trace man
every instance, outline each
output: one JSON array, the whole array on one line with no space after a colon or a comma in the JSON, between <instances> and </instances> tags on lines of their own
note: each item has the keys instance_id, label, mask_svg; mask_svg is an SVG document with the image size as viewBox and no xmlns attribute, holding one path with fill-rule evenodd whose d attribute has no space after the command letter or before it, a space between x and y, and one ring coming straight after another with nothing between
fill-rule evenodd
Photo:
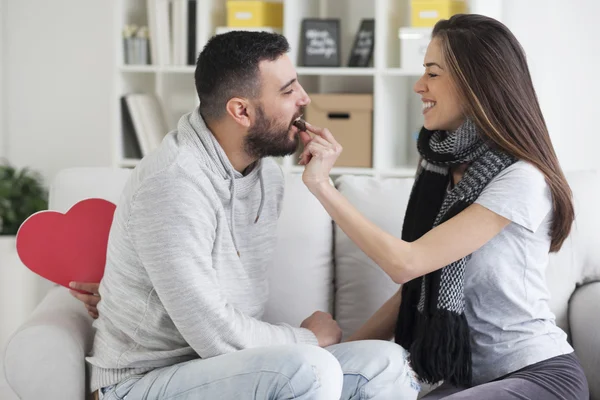
<instances>
[{"instance_id":1,"label":"man","mask_svg":"<svg viewBox=\"0 0 600 400\"><path fill-rule=\"evenodd\" d=\"M97 310L88 305L96 330L93 349L87 360L91 365L91 389L104 399L184 399L361 399L416 398L415 385L402 349L389 341L366 341L339 344L342 331L328 313L316 312L297 327L260 321L268 293L266 272L276 244L276 226L283 195L283 177L276 163L264 157L291 155L298 145L298 129L292 125L310 100L298 81L292 63L286 54L290 47L283 36L266 33L234 32L213 37L199 56L195 76L200 107L180 119L176 131L168 135L156 152L144 158L129 179L118 205L110 232L105 273L100 285Z\"/></svg>"}]
</instances>

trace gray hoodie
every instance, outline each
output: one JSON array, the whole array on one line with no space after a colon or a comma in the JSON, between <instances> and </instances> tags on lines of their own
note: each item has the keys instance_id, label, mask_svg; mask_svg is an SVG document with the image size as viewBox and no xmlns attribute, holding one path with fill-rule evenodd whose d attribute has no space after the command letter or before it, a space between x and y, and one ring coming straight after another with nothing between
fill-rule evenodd
<instances>
[{"instance_id":1,"label":"gray hoodie","mask_svg":"<svg viewBox=\"0 0 600 400\"><path fill-rule=\"evenodd\" d=\"M180 118L176 131L169 133L156 151L144 158L133 172L118 203L109 237L106 268L100 287L99 317L94 324L96 331L92 352L86 360L91 364L91 390L116 384L129 376L197 358L208 358L235 351L260 346L299 343L317 344L316 336L308 330L283 324L274 325L261 321L268 295L267 273L276 244L277 222L283 196L283 180L280 168L270 159L259 160L244 176L235 170L197 110Z\"/></svg>"}]
</instances>

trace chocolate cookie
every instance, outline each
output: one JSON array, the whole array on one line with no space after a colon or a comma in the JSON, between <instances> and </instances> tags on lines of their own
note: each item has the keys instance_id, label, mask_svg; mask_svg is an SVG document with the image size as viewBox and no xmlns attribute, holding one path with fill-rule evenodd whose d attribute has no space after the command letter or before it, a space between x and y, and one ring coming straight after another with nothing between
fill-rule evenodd
<instances>
[{"instance_id":1,"label":"chocolate cookie","mask_svg":"<svg viewBox=\"0 0 600 400\"><path fill-rule=\"evenodd\" d=\"M302 119L298 119L293 122L293 125L299 129L301 131L306 131L306 122Z\"/></svg>"}]
</instances>

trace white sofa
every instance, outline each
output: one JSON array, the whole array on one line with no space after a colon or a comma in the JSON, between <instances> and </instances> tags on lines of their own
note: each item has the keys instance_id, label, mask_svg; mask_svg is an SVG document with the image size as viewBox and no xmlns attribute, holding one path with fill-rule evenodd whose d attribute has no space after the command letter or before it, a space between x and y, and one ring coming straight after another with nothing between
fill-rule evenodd
<instances>
[{"instance_id":1,"label":"white sofa","mask_svg":"<svg viewBox=\"0 0 600 400\"><path fill-rule=\"evenodd\" d=\"M299 175L286 176L286 193L279 228L279 241L274 263L270 271L270 298L264 318L268 321L298 324L315 310L326 310L332 312L346 335L357 329L398 287L336 227L320 205L305 188ZM91 347L93 334L92 321L83 306L70 296L65 288L54 286L26 323L21 326L8 342L5 355L5 373L8 384L21 399L85 399L87 391L84 356ZM557 324L567 331L587 374L593 399L600 400L600 312L592 310L600 304L600 211L597 206L600 195L600 175L596 172L578 172L568 175L575 195L577 220L574 231L559 254L554 255L547 275L552 295L551 306L557 317ZM403 216L413 179L394 179L378 180L368 177L344 176L336 180L336 185L344 195L373 221L393 234L400 235ZM84 198L99 197L116 202L130 171L99 168L65 170L60 173L51 187L49 208L64 212L76 202Z\"/></svg>"}]
</instances>

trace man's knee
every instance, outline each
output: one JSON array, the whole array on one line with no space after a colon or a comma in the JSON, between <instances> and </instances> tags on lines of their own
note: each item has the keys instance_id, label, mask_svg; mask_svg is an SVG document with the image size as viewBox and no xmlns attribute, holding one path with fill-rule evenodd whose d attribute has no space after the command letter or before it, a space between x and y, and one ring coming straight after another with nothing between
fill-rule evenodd
<instances>
[{"instance_id":1,"label":"man's knee","mask_svg":"<svg viewBox=\"0 0 600 400\"><path fill-rule=\"evenodd\" d=\"M400 393L406 393L408 398L420 390L420 385L408 361L408 352L394 342L375 340L342 343L328 349L339 359L345 374L361 375L366 381L365 386L373 393L380 393L380 391L393 390Z\"/></svg>"},{"instance_id":2,"label":"man's knee","mask_svg":"<svg viewBox=\"0 0 600 400\"><path fill-rule=\"evenodd\" d=\"M290 370L289 382L296 397L314 392L314 400L327 399L338 399L341 393L343 382L343 375L341 367L338 361L331 353L326 350L316 346L305 345L289 346L283 356Z\"/></svg>"}]
</instances>

